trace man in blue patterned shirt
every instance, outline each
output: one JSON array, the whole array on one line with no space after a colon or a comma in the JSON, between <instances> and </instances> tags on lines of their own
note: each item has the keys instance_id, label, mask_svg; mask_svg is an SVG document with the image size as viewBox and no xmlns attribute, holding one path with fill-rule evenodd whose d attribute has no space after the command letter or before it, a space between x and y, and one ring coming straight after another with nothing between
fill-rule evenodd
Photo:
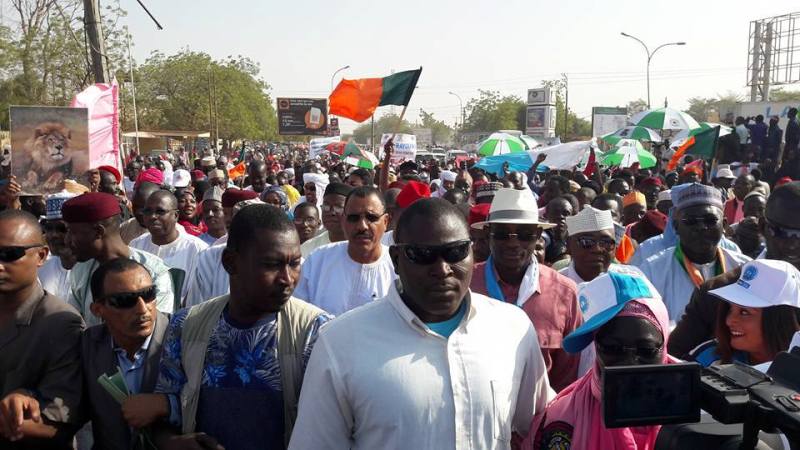
<instances>
[{"instance_id":1,"label":"man in blue patterned shirt","mask_svg":"<svg viewBox=\"0 0 800 450\"><path fill-rule=\"evenodd\" d=\"M182 434L161 433L159 439L164 448L175 448L179 444L220 444L230 449L283 448L290 436L297 410L297 401L304 371L320 326L331 318L321 310L291 296L299 278L301 257L299 238L293 224L281 210L267 205L251 205L245 207L234 217L222 261L230 279L230 293L181 311L175 315L167 331L156 392L166 394L170 404L170 421Z\"/></svg>"}]
</instances>

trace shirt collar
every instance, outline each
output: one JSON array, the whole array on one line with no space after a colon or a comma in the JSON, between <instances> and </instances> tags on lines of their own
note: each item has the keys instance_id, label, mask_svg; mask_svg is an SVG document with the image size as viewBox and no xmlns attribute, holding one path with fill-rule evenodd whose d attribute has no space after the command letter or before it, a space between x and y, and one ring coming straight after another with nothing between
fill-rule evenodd
<instances>
[{"instance_id":1,"label":"shirt collar","mask_svg":"<svg viewBox=\"0 0 800 450\"><path fill-rule=\"evenodd\" d=\"M25 301L17 310L15 314L15 321L17 325L23 325L27 326L31 324L35 312L45 294L40 282L37 281L29 297Z\"/></svg>"},{"instance_id":2,"label":"shirt collar","mask_svg":"<svg viewBox=\"0 0 800 450\"><path fill-rule=\"evenodd\" d=\"M140 348L136 351L135 356L139 355L144 354L148 351L151 340L153 334L152 332L145 340L142 344ZM122 353L126 358L127 356L125 350L118 346L117 346L112 336L111 340L111 344L113 349L117 354ZM154 322L153 331L155 331L155 324Z\"/></svg>"},{"instance_id":3,"label":"shirt collar","mask_svg":"<svg viewBox=\"0 0 800 450\"><path fill-rule=\"evenodd\" d=\"M400 282L399 278L390 288L387 298L392 307L395 309L400 316L410 327L418 332L422 335L438 335L429 329L425 323L409 309L402 299L399 290ZM475 308L471 301L471 291L468 290L464 300L468 303L468 308L462 321L464 322L466 327L475 314Z\"/></svg>"},{"instance_id":4,"label":"shirt collar","mask_svg":"<svg viewBox=\"0 0 800 450\"><path fill-rule=\"evenodd\" d=\"M540 286L538 260L532 256L531 261L525 272L526 276L530 275L530 290L532 291L531 295L534 293L540 293ZM492 270L499 284L504 285L511 285L501 279L494 265L492 265ZM523 305L527 300L527 298L522 301ZM516 286L521 289L523 286ZM522 306L521 304L517 306Z\"/></svg>"}]
</instances>

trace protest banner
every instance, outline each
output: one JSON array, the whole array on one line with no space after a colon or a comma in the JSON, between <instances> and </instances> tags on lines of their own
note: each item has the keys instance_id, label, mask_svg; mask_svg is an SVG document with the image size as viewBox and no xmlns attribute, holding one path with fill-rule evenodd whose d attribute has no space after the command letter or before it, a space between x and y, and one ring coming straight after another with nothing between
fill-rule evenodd
<instances>
[{"instance_id":1,"label":"protest banner","mask_svg":"<svg viewBox=\"0 0 800 450\"><path fill-rule=\"evenodd\" d=\"M415 159L417 151L417 139L415 135L411 134L396 134L394 138L394 150L391 161L395 163L407 160L413 161ZM392 134L384 133L386 134L382 134L380 147L382 156L382 150L389 139L392 138Z\"/></svg>"},{"instance_id":2,"label":"protest banner","mask_svg":"<svg viewBox=\"0 0 800 450\"><path fill-rule=\"evenodd\" d=\"M11 106L10 111L11 146L12 150L11 173L16 176L24 194L48 194L62 190L64 179L75 179L83 175L89 168L88 110L84 108L75 108L36 106Z\"/></svg>"},{"instance_id":3,"label":"protest banner","mask_svg":"<svg viewBox=\"0 0 800 450\"><path fill-rule=\"evenodd\" d=\"M277 98L277 110L279 130L279 135L327 135L328 125L328 116L327 99L301 98Z\"/></svg>"},{"instance_id":4,"label":"protest banner","mask_svg":"<svg viewBox=\"0 0 800 450\"><path fill-rule=\"evenodd\" d=\"M332 136L334 137L323 138L319 138L311 139L309 143L309 159L316 159L325 151L325 147L329 144L342 141L340 136Z\"/></svg>"}]
</instances>

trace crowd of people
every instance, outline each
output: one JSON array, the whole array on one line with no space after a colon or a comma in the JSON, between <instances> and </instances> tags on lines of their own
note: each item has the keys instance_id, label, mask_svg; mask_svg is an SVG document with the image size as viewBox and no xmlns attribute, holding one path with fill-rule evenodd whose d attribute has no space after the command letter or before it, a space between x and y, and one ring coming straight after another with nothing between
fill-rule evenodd
<instances>
[{"instance_id":1,"label":"crowd of people","mask_svg":"<svg viewBox=\"0 0 800 450\"><path fill-rule=\"evenodd\" d=\"M773 155L761 117L754 126L735 127L736 147L721 141L719 164L699 163L688 157L674 170L590 166L583 170L546 170L547 158L541 155L527 172L486 173L469 163L393 161L393 143L387 143L383 162L373 170L349 166L332 155L310 160L302 148L241 148L223 154L134 156L121 172L110 165L92 169L80 180L66 180L64 191L44 197L23 195L12 176L0 193L0 448L19 449L365 449L392 448L653 449L661 426L606 428L602 418L600 381L605 367L696 361L706 367L735 361L761 368L789 347L800 326L800 188L796 139Z\"/></svg>"}]
</instances>

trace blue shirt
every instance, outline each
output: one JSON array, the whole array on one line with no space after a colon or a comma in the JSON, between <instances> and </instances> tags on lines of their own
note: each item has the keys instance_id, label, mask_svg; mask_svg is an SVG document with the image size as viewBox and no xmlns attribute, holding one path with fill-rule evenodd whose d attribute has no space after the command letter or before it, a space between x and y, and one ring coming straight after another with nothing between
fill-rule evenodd
<instances>
[{"instance_id":1,"label":"blue shirt","mask_svg":"<svg viewBox=\"0 0 800 450\"><path fill-rule=\"evenodd\" d=\"M138 394L141 390L141 385L147 353L151 341L152 333L150 334L134 355L133 362L129 359L125 350L115 345L113 349L118 361L118 366L122 374L129 391L132 394Z\"/></svg>"},{"instance_id":2,"label":"blue shirt","mask_svg":"<svg viewBox=\"0 0 800 450\"><path fill-rule=\"evenodd\" d=\"M210 336L205 358L196 417L196 431L209 434L225 447L245 450L269 448L282 448L284 444L284 422L282 388L279 362L277 356L277 314L272 314L251 325L239 324L229 316L227 306ZM177 426L181 425L180 393L187 380L181 361L181 329L190 308L186 308L174 315L167 330L160 364L159 377L155 392L167 394L171 407L170 422ZM316 339L319 329L331 317L323 314L318 317L304 345L303 360L304 370Z\"/></svg>"},{"instance_id":3,"label":"blue shirt","mask_svg":"<svg viewBox=\"0 0 800 450\"><path fill-rule=\"evenodd\" d=\"M447 338L457 329L466 311L466 302L462 301L461 305L455 315L451 318L441 322L432 322L430 323L426 322L426 324L431 330L440 335Z\"/></svg>"}]
</instances>

